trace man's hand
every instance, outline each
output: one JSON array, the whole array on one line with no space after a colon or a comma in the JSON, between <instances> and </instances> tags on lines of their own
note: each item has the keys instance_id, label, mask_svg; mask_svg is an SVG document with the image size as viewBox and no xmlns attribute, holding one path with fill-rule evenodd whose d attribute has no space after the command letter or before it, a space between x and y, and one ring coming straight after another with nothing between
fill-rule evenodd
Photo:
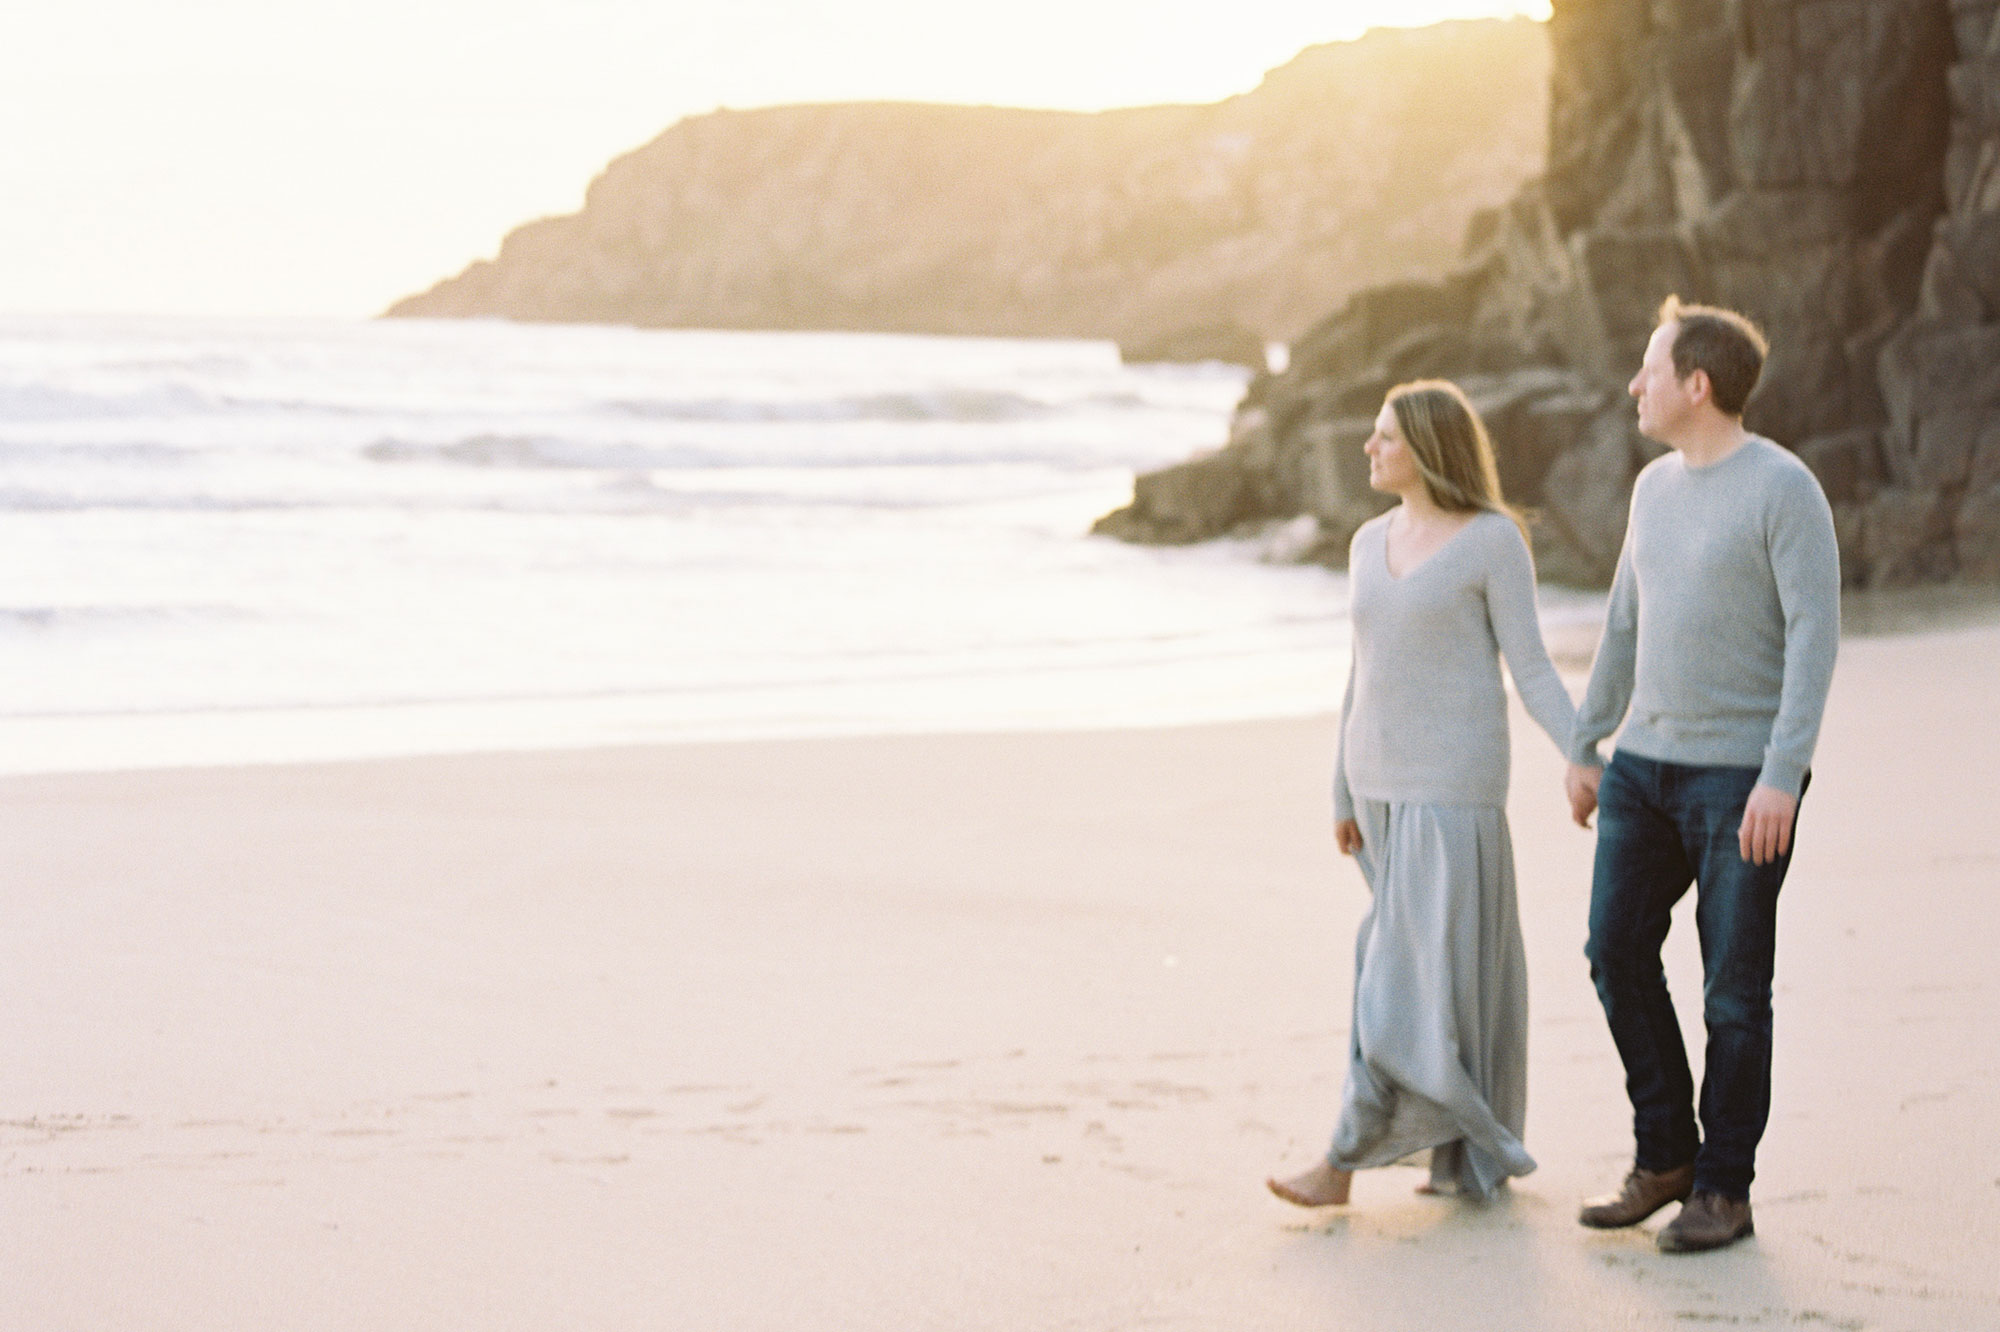
<instances>
[{"instance_id":1,"label":"man's hand","mask_svg":"<svg viewBox=\"0 0 2000 1332\"><path fill-rule=\"evenodd\" d=\"M1362 844L1362 837L1357 821L1353 819L1342 819L1337 822L1335 828L1337 848L1342 854L1352 856L1359 850Z\"/></svg>"},{"instance_id":2,"label":"man's hand","mask_svg":"<svg viewBox=\"0 0 2000 1332\"><path fill-rule=\"evenodd\" d=\"M1590 828L1590 816L1597 809L1599 788L1603 769L1595 765L1570 763L1565 774L1564 786L1574 820L1579 827Z\"/></svg>"},{"instance_id":3,"label":"man's hand","mask_svg":"<svg viewBox=\"0 0 2000 1332\"><path fill-rule=\"evenodd\" d=\"M1743 859L1760 866L1772 862L1789 851L1798 798L1760 782L1753 789L1747 801L1739 833L1739 849Z\"/></svg>"}]
</instances>

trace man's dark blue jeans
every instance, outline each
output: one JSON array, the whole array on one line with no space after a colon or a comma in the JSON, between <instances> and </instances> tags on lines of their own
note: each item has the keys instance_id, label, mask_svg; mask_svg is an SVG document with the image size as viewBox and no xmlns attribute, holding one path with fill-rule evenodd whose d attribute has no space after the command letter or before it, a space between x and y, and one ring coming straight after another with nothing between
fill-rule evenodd
<instances>
[{"instance_id":1,"label":"man's dark blue jeans","mask_svg":"<svg viewBox=\"0 0 2000 1332\"><path fill-rule=\"evenodd\" d=\"M1587 957L1625 1072L1634 1114L1637 1166L1653 1171L1695 1165L1694 1188L1746 1200L1753 1177L1755 1154L1769 1115L1776 907L1791 854L1760 866L1741 858L1738 836L1745 805L1760 773L1754 768L1694 766L1658 761L1619 751L1602 774ZM1672 909L1692 883L1697 885L1696 921L1704 967L1704 1012L1707 1046L1697 1132L1691 1072L1660 959Z\"/></svg>"}]
</instances>

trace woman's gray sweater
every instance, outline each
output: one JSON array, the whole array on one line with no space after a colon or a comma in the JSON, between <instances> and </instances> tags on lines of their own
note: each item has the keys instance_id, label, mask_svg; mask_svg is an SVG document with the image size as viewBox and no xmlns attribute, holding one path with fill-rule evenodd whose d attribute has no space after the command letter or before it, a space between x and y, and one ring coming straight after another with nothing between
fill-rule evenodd
<instances>
[{"instance_id":1,"label":"woman's gray sweater","mask_svg":"<svg viewBox=\"0 0 2000 1332\"><path fill-rule=\"evenodd\" d=\"M1389 514L1365 523L1352 539L1349 564L1353 661L1342 712L1334 791L1336 819L1352 818L1355 795L1385 802L1504 806L1510 777L1507 703L1499 663L1502 653L1529 713L1560 748L1570 739L1574 707L1547 654L1539 626L1531 555L1519 530L1508 517L1481 512L1425 561L1397 578L1385 560Z\"/></svg>"}]
</instances>

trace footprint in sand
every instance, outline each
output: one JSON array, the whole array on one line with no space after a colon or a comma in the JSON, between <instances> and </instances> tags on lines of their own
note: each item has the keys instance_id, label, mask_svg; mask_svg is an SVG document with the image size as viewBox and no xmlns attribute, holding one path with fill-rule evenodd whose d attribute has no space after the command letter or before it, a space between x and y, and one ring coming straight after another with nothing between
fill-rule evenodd
<instances>
[{"instance_id":1,"label":"footprint in sand","mask_svg":"<svg viewBox=\"0 0 2000 1332\"><path fill-rule=\"evenodd\" d=\"M1092 1120L1084 1129L1083 1136L1102 1150L1115 1153L1124 1152L1124 1141L1111 1131L1103 1121Z\"/></svg>"},{"instance_id":2,"label":"footprint in sand","mask_svg":"<svg viewBox=\"0 0 2000 1332\"><path fill-rule=\"evenodd\" d=\"M545 1152L542 1157L552 1163L570 1165L616 1165L628 1163L631 1159L629 1154L589 1156L579 1156L556 1152Z\"/></svg>"}]
</instances>

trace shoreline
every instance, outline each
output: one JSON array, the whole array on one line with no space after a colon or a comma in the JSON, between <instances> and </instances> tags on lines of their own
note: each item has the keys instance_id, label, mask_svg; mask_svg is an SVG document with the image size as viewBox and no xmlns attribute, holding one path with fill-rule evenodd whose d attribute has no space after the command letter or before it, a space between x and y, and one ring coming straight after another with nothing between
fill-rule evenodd
<instances>
[{"instance_id":1,"label":"shoreline","mask_svg":"<svg viewBox=\"0 0 2000 1332\"><path fill-rule=\"evenodd\" d=\"M678 696L641 690L555 699L437 700L415 703L188 710L179 712L5 717L0 727L0 780L58 773L103 773L348 763L405 758L523 754L694 745L907 736L1027 735L1140 730L1326 717L1335 711L1345 654L1328 677L1323 699L1263 712L1212 699L1180 717L1139 714L1110 719L1075 702L1066 707L1041 706L1038 713L1011 724L994 718L846 717L811 722L703 721L680 715L650 723L634 714L634 700ZM1943 586L1843 594L1843 643L1873 638L1947 635L2000 625L2000 588ZM1544 621L1550 655L1574 695L1582 690L1601 630L1601 607L1598 616ZM428 732L420 741L401 740L412 717ZM133 749L153 746L165 751L157 761L133 759ZM274 741L268 733L274 725L290 737ZM134 731L150 732L151 741L134 739ZM1150 664L1131 669L1142 679ZM1551 589L1572 598L1576 589Z\"/></svg>"}]
</instances>

